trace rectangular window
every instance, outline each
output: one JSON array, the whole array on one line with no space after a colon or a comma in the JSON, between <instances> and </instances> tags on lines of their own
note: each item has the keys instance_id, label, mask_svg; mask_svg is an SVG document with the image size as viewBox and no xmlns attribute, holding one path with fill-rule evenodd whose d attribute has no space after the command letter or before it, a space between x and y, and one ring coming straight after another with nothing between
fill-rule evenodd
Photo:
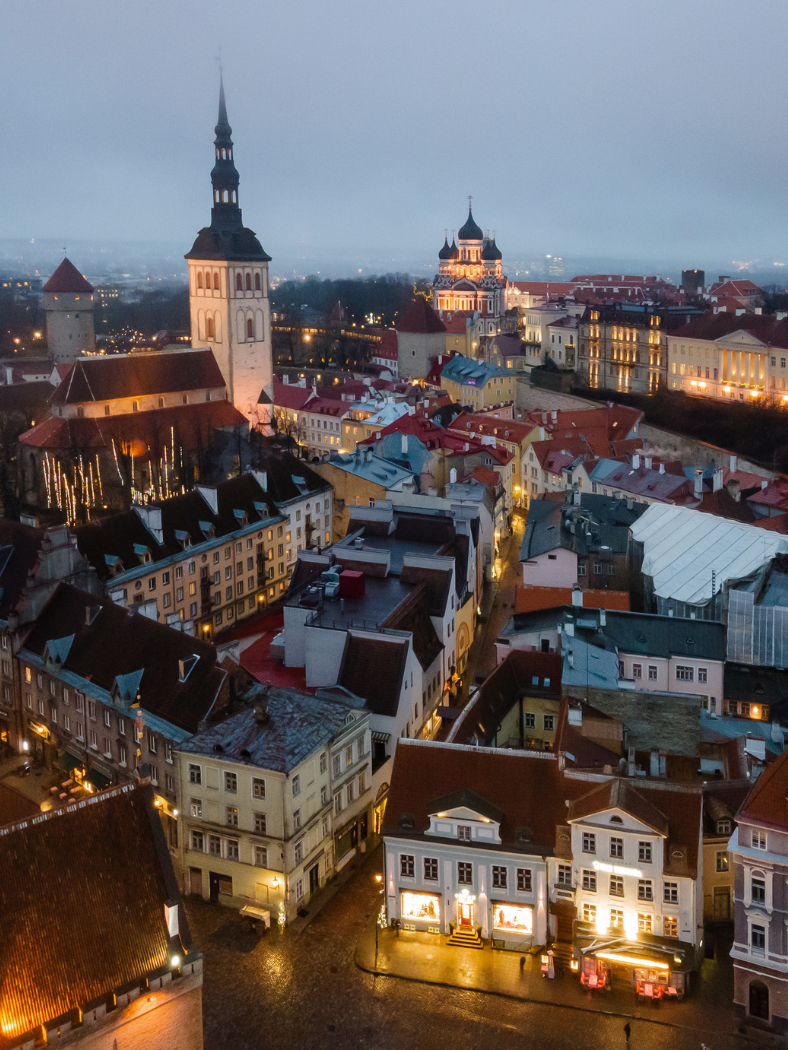
<instances>
[{"instance_id":1,"label":"rectangular window","mask_svg":"<svg viewBox=\"0 0 788 1050\"><path fill-rule=\"evenodd\" d=\"M300 794L300 774L295 774L292 779L292 795L295 797Z\"/></svg>"},{"instance_id":2,"label":"rectangular window","mask_svg":"<svg viewBox=\"0 0 788 1050\"><path fill-rule=\"evenodd\" d=\"M707 683L708 679L708 673L707 668L698 668L698 683Z\"/></svg>"},{"instance_id":3,"label":"rectangular window","mask_svg":"<svg viewBox=\"0 0 788 1050\"><path fill-rule=\"evenodd\" d=\"M535 727L535 713L531 712L525 712L525 728L534 729Z\"/></svg>"},{"instance_id":4,"label":"rectangular window","mask_svg":"<svg viewBox=\"0 0 788 1050\"><path fill-rule=\"evenodd\" d=\"M610 908L610 917L609 924L611 929L617 929L622 930L624 925L624 913L622 909Z\"/></svg>"},{"instance_id":5,"label":"rectangular window","mask_svg":"<svg viewBox=\"0 0 788 1050\"><path fill-rule=\"evenodd\" d=\"M544 729L545 731L550 732L554 731L554 725L555 715L543 715Z\"/></svg>"},{"instance_id":6,"label":"rectangular window","mask_svg":"<svg viewBox=\"0 0 788 1050\"><path fill-rule=\"evenodd\" d=\"M227 806L225 809L225 825L232 827L238 827L238 812L237 807Z\"/></svg>"},{"instance_id":7,"label":"rectangular window","mask_svg":"<svg viewBox=\"0 0 788 1050\"><path fill-rule=\"evenodd\" d=\"M232 793L237 793L237 775L232 772L225 771L224 776L224 786L225 792Z\"/></svg>"},{"instance_id":8,"label":"rectangular window","mask_svg":"<svg viewBox=\"0 0 788 1050\"><path fill-rule=\"evenodd\" d=\"M663 898L666 903L678 903L678 883L674 882L665 882L664 885Z\"/></svg>"},{"instance_id":9,"label":"rectangular window","mask_svg":"<svg viewBox=\"0 0 788 1050\"><path fill-rule=\"evenodd\" d=\"M300 809L295 809L293 812L293 824L294 830L299 830L301 827L301 820Z\"/></svg>"},{"instance_id":10,"label":"rectangular window","mask_svg":"<svg viewBox=\"0 0 788 1050\"><path fill-rule=\"evenodd\" d=\"M676 679L680 681L686 681L690 682L694 681L694 668L689 666L677 665L676 670Z\"/></svg>"},{"instance_id":11,"label":"rectangular window","mask_svg":"<svg viewBox=\"0 0 788 1050\"><path fill-rule=\"evenodd\" d=\"M584 853L595 854L596 851L595 846L595 834L591 833L583 833L582 840L582 850Z\"/></svg>"},{"instance_id":12,"label":"rectangular window","mask_svg":"<svg viewBox=\"0 0 788 1050\"><path fill-rule=\"evenodd\" d=\"M202 803L201 799L192 797L190 800L190 815L193 817L202 817Z\"/></svg>"},{"instance_id":13,"label":"rectangular window","mask_svg":"<svg viewBox=\"0 0 788 1050\"><path fill-rule=\"evenodd\" d=\"M652 863L652 843L640 841L638 845L638 856L639 862L646 863Z\"/></svg>"},{"instance_id":14,"label":"rectangular window","mask_svg":"<svg viewBox=\"0 0 788 1050\"><path fill-rule=\"evenodd\" d=\"M752 925L751 930L750 944L753 954L764 955L765 951L766 932L764 927L760 925Z\"/></svg>"},{"instance_id":15,"label":"rectangular window","mask_svg":"<svg viewBox=\"0 0 788 1050\"><path fill-rule=\"evenodd\" d=\"M201 766L194 764L189 764L189 783L199 785L202 783L201 776Z\"/></svg>"},{"instance_id":16,"label":"rectangular window","mask_svg":"<svg viewBox=\"0 0 788 1050\"><path fill-rule=\"evenodd\" d=\"M716 855L716 870L719 872L725 872L729 871L729 857L727 851L719 851Z\"/></svg>"},{"instance_id":17,"label":"rectangular window","mask_svg":"<svg viewBox=\"0 0 788 1050\"><path fill-rule=\"evenodd\" d=\"M239 860L239 840L235 839L226 839L226 858L232 860Z\"/></svg>"},{"instance_id":18,"label":"rectangular window","mask_svg":"<svg viewBox=\"0 0 788 1050\"><path fill-rule=\"evenodd\" d=\"M203 852L204 848L204 844L203 833L200 831L192 830L190 837L190 847L192 851Z\"/></svg>"},{"instance_id":19,"label":"rectangular window","mask_svg":"<svg viewBox=\"0 0 788 1050\"><path fill-rule=\"evenodd\" d=\"M303 859L303 840L299 840L295 845L294 850L294 861L295 865L301 864Z\"/></svg>"},{"instance_id":20,"label":"rectangular window","mask_svg":"<svg viewBox=\"0 0 788 1050\"><path fill-rule=\"evenodd\" d=\"M651 880L643 879L638 879L638 900L649 901L653 901L653 888Z\"/></svg>"},{"instance_id":21,"label":"rectangular window","mask_svg":"<svg viewBox=\"0 0 788 1050\"><path fill-rule=\"evenodd\" d=\"M613 896L624 897L624 880L623 876L615 875L610 876L609 894Z\"/></svg>"},{"instance_id":22,"label":"rectangular window","mask_svg":"<svg viewBox=\"0 0 788 1050\"><path fill-rule=\"evenodd\" d=\"M657 674L657 667L653 665L649 665L648 670L648 676L649 680L653 681L657 680L658 675Z\"/></svg>"},{"instance_id":23,"label":"rectangular window","mask_svg":"<svg viewBox=\"0 0 788 1050\"><path fill-rule=\"evenodd\" d=\"M610 842L610 857L616 859L623 859L623 839L619 837L611 837Z\"/></svg>"},{"instance_id":24,"label":"rectangular window","mask_svg":"<svg viewBox=\"0 0 788 1050\"><path fill-rule=\"evenodd\" d=\"M401 877L413 878L415 873L415 859L413 855L400 855L400 873Z\"/></svg>"},{"instance_id":25,"label":"rectangular window","mask_svg":"<svg viewBox=\"0 0 788 1050\"><path fill-rule=\"evenodd\" d=\"M90 747L96 750L98 749L97 734L95 730L90 730L90 736L89 740L90 744Z\"/></svg>"},{"instance_id":26,"label":"rectangular window","mask_svg":"<svg viewBox=\"0 0 788 1050\"><path fill-rule=\"evenodd\" d=\"M438 862L437 858L424 858L424 879L427 881L438 881Z\"/></svg>"},{"instance_id":27,"label":"rectangular window","mask_svg":"<svg viewBox=\"0 0 788 1050\"><path fill-rule=\"evenodd\" d=\"M751 834L751 842L752 848L766 851L767 847L767 836L765 831L753 830Z\"/></svg>"},{"instance_id":28,"label":"rectangular window","mask_svg":"<svg viewBox=\"0 0 788 1050\"><path fill-rule=\"evenodd\" d=\"M638 663L634 663L632 667L633 675L633 679L642 679L642 665Z\"/></svg>"},{"instance_id":29,"label":"rectangular window","mask_svg":"<svg viewBox=\"0 0 788 1050\"><path fill-rule=\"evenodd\" d=\"M517 890L521 892L532 892L532 873L531 869L517 868Z\"/></svg>"},{"instance_id":30,"label":"rectangular window","mask_svg":"<svg viewBox=\"0 0 788 1050\"><path fill-rule=\"evenodd\" d=\"M595 924L597 911L595 904L585 903L583 905L583 921L588 923Z\"/></svg>"},{"instance_id":31,"label":"rectangular window","mask_svg":"<svg viewBox=\"0 0 788 1050\"><path fill-rule=\"evenodd\" d=\"M150 753L156 753L156 741L155 734L149 730L147 736L148 749Z\"/></svg>"},{"instance_id":32,"label":"rectangular window","mask_svg":"<svg viewBox=\"0 0 788 1050\"><path fill-rule=\"evenodd\" d=\"M753 905L765 905L766 893L765 879L753 877L751 881L751 897Z\"/></svg>"},{"instance_id":33,"label":"rectangular window","mask_svg":"<svg viewBox=\"0 0 788 1050\"><path fill-rule=\"evenodd\" d=\"M492 882L493 888L502 889L507 889L507 867L492 865Z\"/></svg>"},{"instance_id":34,"label":"rectangular window","mask_svg":"<svg viewBox=\"0 0 788 1050\"><path fill-rule=\"evenodd\" d=\"M556 885L566 887L572 887L572 869L570 865L559 864L557 868Z\"/></svg>"},{"instance_id":35,"label":"rectangular window","mask_svg":"<svg viewBox=\"0 0 788 1050\"><path fill-rule=\"evenodd\" d=\"M208 854L215 856L221 856L221 838L217 835L208 835Z\"/></svg>"},{"instance_id":36,"label":"rectangular window","mask_svg":"<svg viewBox=\"0 0 788 1050\"><path fill-rule=\"evenodd\" d=\"M472 885L472 864L465 862L458 862L457 868L458 874L458 884L463 885Z\"/></svg>"},{"instance_id":37,"label":"rectangular window","mask_svg":"<svg viewBox=\"0 0 788 1050\"><path fill-rule=\"evenodd\" d=\"M652 933L652 915L649 913L638 913L638 932L650 934Z\"/></svg>"},{"instance_id":38,"label":"rectangular window","mask_svg":"<svg viewBox=\"0 0 788 1050\"><path fill-rule=\"evenodd\" d=\"M582 872L582 889L588 892L596 892L597 886L597 879L595 870L585 869Z\"/></svg>"},{"instance_id":39,"label":"rectangular window","mask_svg":"<svg viewBox=\"0 0 788 1050\"><path fill-rule=\"evenodd\" d=\"M268 861L267 848L255 844L253 852L255 866L266 868L268 865Z\"/></svg>"},{"instance_id":40,"label":"rectangular window","mask_svg":"<svg viewBox=\"0 0 788 1050\"><path fill-rule=\"evenodd\" d=\"M466 825L457 825L457 840L469 842L471 841L471 827Z\"/></svg>"}]
</instances>

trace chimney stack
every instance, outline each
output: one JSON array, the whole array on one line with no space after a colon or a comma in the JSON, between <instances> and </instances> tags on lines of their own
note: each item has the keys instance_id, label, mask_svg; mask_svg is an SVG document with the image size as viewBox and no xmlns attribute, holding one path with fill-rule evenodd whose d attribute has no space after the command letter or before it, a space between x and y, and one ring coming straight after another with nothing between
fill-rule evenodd
<instances>
[{"instance_id":1,"label":"chimney stack","mask_svg":"<svg viewBox=\"0 0 788 1050\"><path fill-rule=\"evenodd\" d=\"M260 694L255 701L254 710L255 721L257 725L264 725L268 723L270 719L269 708L269 692L270 686L265 683Z\"/></svg>"},{"instance_id":2,"label":"chimney stack","mask_svg":"<svg viewBox=\"0 0 788 1050\"><path fill-rule=\"evenodd\" d=\"M694 497L702 501L703 497L703 471L701 468L697 468L694 473Z\"/></svg>"}]
</instances>

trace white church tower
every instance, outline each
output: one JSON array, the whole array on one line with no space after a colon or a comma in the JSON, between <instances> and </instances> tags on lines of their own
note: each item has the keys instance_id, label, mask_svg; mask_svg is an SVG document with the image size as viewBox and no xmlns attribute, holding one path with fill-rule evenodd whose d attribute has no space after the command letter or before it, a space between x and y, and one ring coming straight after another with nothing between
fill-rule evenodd
<instances>
[{"instance_id":1,"label":"white church tower","mask_svg":"<svg viewBox=\"0 0 788 1050\"><path fill-rule=\"evenodd\" d=\"M223 87L221 82L218 122L215 128L215 163L212 171L213 201L210 226L201 229L190 251L185 257L188 261L192 347L207 346L211 348L226 380L228 398L253 424L269 422L273 395L273 380L268 272L270 258L251 229L244 227L238 200L239 176L233 160L232 130L228 122Z\"/></svg>"},{"instance_id":2,"label":"white church tower","mask_svg":"<svg viewBox=\"0 0 788 1050\"><path fill-rule=\"evenodd\" d=\"M94 289L68 258L64 258L42 289L46 318L47 344L50 355L56 363L71 364L81 355L95 352L94 307Z\"/></svg>"}]
</instances>

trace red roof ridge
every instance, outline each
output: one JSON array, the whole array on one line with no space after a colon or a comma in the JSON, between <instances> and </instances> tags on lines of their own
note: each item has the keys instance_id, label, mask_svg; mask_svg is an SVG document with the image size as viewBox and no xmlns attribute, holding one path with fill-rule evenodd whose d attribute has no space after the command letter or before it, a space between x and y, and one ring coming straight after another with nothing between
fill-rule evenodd
<instances>
[{"instance_id":1,"label":"red roof ridge","mask_svg":"<svg viewBox=\"0 0 788 1050\"><path fill-rule=\"evenodd\" d=\"M95 290L66 256L43 287L43 292L52 293L73 293L80 292L91 293Z\"/></svg>"}]
</instances>

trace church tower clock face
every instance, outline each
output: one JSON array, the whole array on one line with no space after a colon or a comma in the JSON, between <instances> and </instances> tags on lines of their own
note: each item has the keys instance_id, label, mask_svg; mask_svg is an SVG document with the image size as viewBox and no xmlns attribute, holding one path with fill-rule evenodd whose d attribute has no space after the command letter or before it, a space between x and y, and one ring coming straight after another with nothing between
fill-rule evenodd
<instances>
[{"instance_id":1,"label":"church tower clock face","mask_svg":"<svg viewBox=\"0 0 788 1050\"><path fill-rule=\"evenodd\" d=\"M239 175L235 165L232 132L228 119L223 83L220 83L218 120L215 129L214 166L211 172L212 204L210 225L200 230L189 253L185 256L188 261L192 347L210 346L226 382L228 399L254 424L269 423L273 393L273 379L268 264L271 258L264 250L254 231L244 226L239 201Z\"/></svg>"}]
</instances>

